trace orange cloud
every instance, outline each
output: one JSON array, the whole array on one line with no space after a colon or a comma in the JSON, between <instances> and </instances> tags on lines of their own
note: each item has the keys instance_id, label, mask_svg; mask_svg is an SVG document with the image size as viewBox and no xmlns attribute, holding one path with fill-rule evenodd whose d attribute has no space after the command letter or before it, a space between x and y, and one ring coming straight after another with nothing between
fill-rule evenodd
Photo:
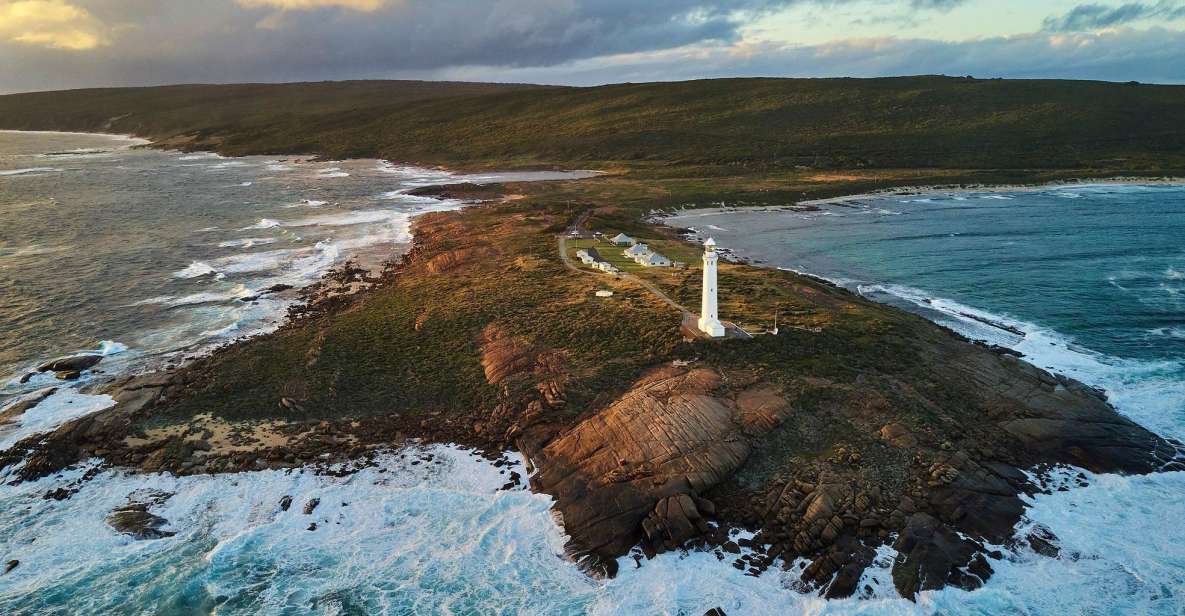
<instances>
[{"instance_id":1,"label":"orange cloud","mask_svg":"<svg viewBox=\"0 0 1185 616\"><path fill-rule=\"evenodd\" d=\"M79 51L91 49L107 44L102 24L86 10L62 0L28 0L0 1L0 40L60 49Z\"/></svg>"}]
</instances>

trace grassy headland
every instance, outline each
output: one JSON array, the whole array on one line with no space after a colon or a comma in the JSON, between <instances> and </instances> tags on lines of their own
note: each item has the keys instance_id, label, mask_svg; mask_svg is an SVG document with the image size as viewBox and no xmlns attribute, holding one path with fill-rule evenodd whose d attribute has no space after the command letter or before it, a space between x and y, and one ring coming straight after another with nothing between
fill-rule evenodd
<instances>
[{"instance_id":1,"label":"grassy headland","mask_svg":"<svg viewBox=\"0 0 1185 616\"><path fill-rule=\"evenodd\" d=\"M707 516L759 530L765 556L737 562L756 571L802 554L814 560L802 578L836 596L852 594L875 544L893 540L902 556L894 575L903 593L950 584L973 588L991 573L987 547L1009 541L1031 483L1019 470L1041 463L1070 463L1101 471L1149 472L1173 465L1174 447L1119 416L1086 386L1053 376L912 316L802 276L742 265L724 265L720 274L724 317L759 325L780 310L782 335L716 343L684 341L678 312L632 281L569 271L559 259L556 237L587 215L587 228L630 233L693 265L696 251L673 231L644 222L647 211L681 205L791 205L801 200L903 185L1022 182L1114 175L1177 175L1185 166L1185 88L1077 82L1020 82L923 77L879 80L736 80L575 88L547 88L380 83L207 86L0 96L0 128L128 131L163 143L230 153L314 153L328 157L379 156L399 161L472 167L585 166L612 172L589 180L446 190L486 201L481 206L419 218L414 249L365 294L314 302L277 332L227 348L172 373L119 383L117 409L68 424L45 440L29 439L23 475L33 477L92 454L141 469L193 473L272 467L359 455L411 436L526 452L539 469L533 485L555 496L576 550L606 560L640 542L649 552L700 540L732 553L727 536L702 524ZM700 287L695 270L637 273L692 309ZM1022 538L1037 546L1049 537Z\"/></svg>"}]
</instances>

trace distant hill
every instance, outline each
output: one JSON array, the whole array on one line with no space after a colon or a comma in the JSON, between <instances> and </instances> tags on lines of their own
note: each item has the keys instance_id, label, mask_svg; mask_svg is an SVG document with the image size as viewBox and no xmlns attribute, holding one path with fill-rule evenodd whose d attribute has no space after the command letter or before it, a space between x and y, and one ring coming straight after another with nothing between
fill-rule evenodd
<instances>
[{"instance_id":1,"label":"distant hill","mask_svg":"<svg viewBox=\"0 0 1185 616\"><path fill-rule=\"evenodd\" d=\"M330 157L371 156L425 163L464 164L597 163L640 160L754 167L879 168L934 167L957 168L1102 168L1141 171L1185 168L1185 87L1054 80L986 80L926 76L876 79L732 79L617 85L583 88L424 82L354 82L266 85L190 86L70 91L0 96L0 128L124 131L187 147L211 147L226 153L319 153Z\"/></svg>"}]
</instances>

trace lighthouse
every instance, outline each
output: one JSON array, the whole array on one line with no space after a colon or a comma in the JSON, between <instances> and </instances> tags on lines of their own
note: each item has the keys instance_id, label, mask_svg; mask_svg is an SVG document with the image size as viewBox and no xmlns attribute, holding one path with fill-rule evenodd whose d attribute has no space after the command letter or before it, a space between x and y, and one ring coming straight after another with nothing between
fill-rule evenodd
<instances>
[{"instance_id":1,"label":"lighthouse","mask_svg":"<svg viewBox=\"0 0 1185 616\"><path fill-rule=\"evenodd\" d=\"M710 238L704 243L705 251L703 257L703 277L701 311L698 328L711 337L725 337L725 329L718 317L717 290L717 270L719 257L715 249L717 244Z\"/></svg>"}]
</instances>

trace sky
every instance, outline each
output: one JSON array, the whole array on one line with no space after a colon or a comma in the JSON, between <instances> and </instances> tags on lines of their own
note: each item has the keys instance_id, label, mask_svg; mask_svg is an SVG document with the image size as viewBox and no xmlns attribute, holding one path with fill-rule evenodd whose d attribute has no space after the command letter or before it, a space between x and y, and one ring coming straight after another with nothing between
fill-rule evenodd
<instances>
[{"instance_id":1,"label":"sky","mask_svg":"<svg viewBox=\"0 0 1185 616\"><path fill-rule=\"evenodd\" d=\"M1016 78L1057 78L1185 84L1185 0L738 0L710 2L702 0L0 0L0 93L101 86L362 79L437 79L582 85L737 76L811 77L937 74Z\"/></svg>"}]
</instances>

